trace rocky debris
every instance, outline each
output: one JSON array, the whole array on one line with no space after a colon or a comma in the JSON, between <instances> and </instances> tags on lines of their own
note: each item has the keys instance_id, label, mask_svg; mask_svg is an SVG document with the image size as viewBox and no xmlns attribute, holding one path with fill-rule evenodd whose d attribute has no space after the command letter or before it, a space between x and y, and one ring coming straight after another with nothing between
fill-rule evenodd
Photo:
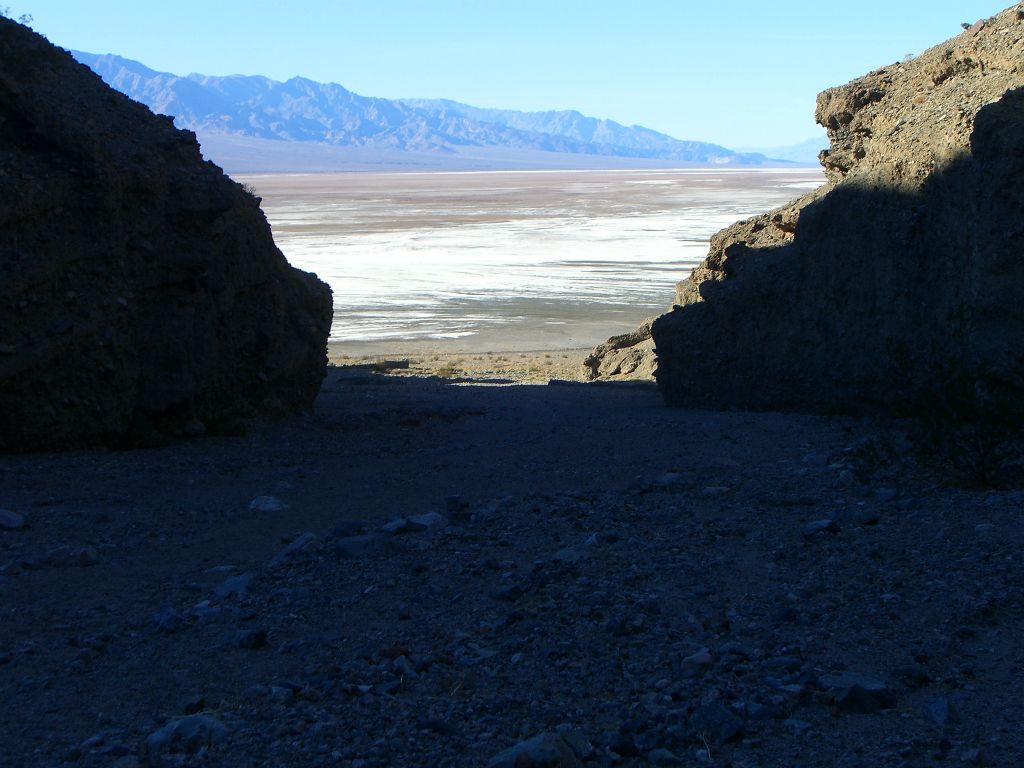
<instances>
[{"instance_id":1,"label":"rocky debris","mask_svg":"<svg viewBox=\"0 0 1024 768\"><path fill-rule=\"evenodd\" d=\"M447 525L447 519L439 513L435 512L429 512L424 514L408 516L407 521L408 527L414 531L422 531L436 527L442 527Z\"/></svg>"},{"instance_id":2,"label":"rocky debris","mask_svg":"<svg viewBox=\"0 0 1024 768\"><path fill-rule=\"evenodd\" d=\"M92 547L61 546L48 552L43 559L44 564L57 567L85 567L94 565L99 562L99 555L96 549Z\"/></svg>"},{"instance_id":3,"label":"rocky debris","mask_svg":"<svg viewBox=\"0 0 1024 768\"><path fill-rule=\"evenodd\" d=\"M821 534L826 533L834 534L839 532L840 528L837 522L833 519L827 518L810 522L803 527L802 532L803 537L807 539L811 539Z\"/></svg>"},{"instance_id":4,"label":"rocky debris","mask_svg":"<svg viewBox=\"0 0 1024 768\"><path fill-rule=\"evenodd\" d=\"M362 535L340 537L333 542L335 554L341 558L351 558L356 559L386 555L397 550L398 546L390 536L384 536L373 534L364 534Z\"/></svg>"},{"instance_id":5,"label":"rocky debris","mask_svg":"<svg viewBox=\"0 0 1024 768\"><path fill-rule=\"evenodd\" d=\"M225 742L229 733L229 728L215 717L203 714L195 714L174 719L148 736L145 742L147 754L156 755L163 753L179 753L192 754Z\"/></svg>"},{"instance_id":6,"label":"rocky debris","mask_svg":"<svg viewBox=\"0 0 1024 768\"><path fill-rule=\"evenodd\" d=\"M254 574L250 572L246 572L226 579L214 589L216 596L223 598L230 597L243 597L252 582L254 578Z\"/></svg>"},{"instance_id":7,"label":"rocky debris","mask_svg":"<svg viewBox=\"0 0 1024 768\"><path fill-rule=\"evenodd\" d=\"M521 742L555 733L582 766L896 766L959 765L960 758L1000 765L1024 764L1019 692L1024 684L1021 491L973 491L937 486L902 450L898 424L885 431L873 419L665 410L654 393L614 387L584 389L449 387L435 396L449 403L488 403L488 420L338 433L300 418L260 425L246 438L183 443L152 451L2 457L5 507L25 512L32 525L0 536L0 562L29 566L0 570L0 700L17 703L3 710L5 762L12 765L145 766L482 766ZM59 545L96 548L101 561L90 569L48 566L44 555ZM288 480L288 513L240 515L251 498ZM450 522L392 535L378 528L399 513L408 521L432 510ZM376 389L389 402L404 390L421 407L435 385L409 382ZM556 420L568 426L518 454L512 451ZM840 530L801 536L807 522L833 520ZM376 393L359 383L348 401L367 407ZM308 543L275 563L277 554L302 538ZM879 512L873 525L856 522L868 510ZM514 442L489 455L478 446ZM572 475L583 461L594 473Z\"/></svg>"},{"instance_id":8,"label":"rocky debris","mask_svg":"<svg viewBox=\"0 0 1024 768\"><path fill-rule=\"evenodd\" d=\"M513 746L497 755L487 763L488 768L522 768L527 765L533 768L576 768L583 765L569 744L557 733L545 732Z\"/></svg>"},{"instance_id":9,"label":"rocky debris","mask_svg":"<svg viewBox=\"0 0 1024 768\"><path fill-rule=\"evenodd\" d=\"M175 435L230 428L230 418L310 409L326 369L325 343L332 316L331 290L313 276L291 268L275 245L258 200L202 158L195 136L104 85L98 76L31 30L0 17L0 278L0 451L39 450L110 441L147 445Z\"/></svg>"},{"instance_id":10,"label":"rocky debris","mask_svg":"<svg viewBox=\"0 0 1024 768\"><path fill-rule=\"evenodd\" d=\"M183 617L172 607L168 606L152 615L152 626L156 631L166 633L173 633L183 626Z\"/></svg>"},{"instance_id":11,"label":"rocky debris","mask_svg":"<svg viewBox=\"0 0 1024 768\"><path fill-rule=\"evenodd\" d=\"M743 720L719 702L711 702L698 708L690 718L690 727L696 731L699 736L718 745L734 740L742 734L744 726Z\"/></svg>"},{"instance_id":12,"label":"rocky debris","mask_svg":"<svg viewBox=\"0 0 1024 768\"><path fill-rule=\"evenodd\" d=\"M650 751L646 756L647 761L650 765L668 767L685 765L684 761L674 753L667 749L659 748Z\"/></svg>"},{"instance_id":13,"label":"rocky debris","mask_svg":"<svg viewBox=\"0 0 1024 768\"><path fill-rule=\"evenodd\" d=\"M267 629L249 629L238 632L233 639L233 645L239 648L250 650L256 650L267 647L269 642Z\"/></svg>"},{"instance_id":14,"label":"rocky debris","mask_svg":"<svg viewBox=\"0 0 1024 768\"><path fill-rule=\"evenodd\" d=\"M286 546L279 552L274 557L270 562L270 566L277 566L297 557L314 552L320 548L320 542L318 538L314 533L307 531L297 536Z\"/></svg>"},{"instance_id":15,"label":"rocky debris","mask_svg":"<svg viewBox=\"0 0 1024 768\"><path fill-rule=\"evenodd\" d=\"M251 500L247 508L249 512L264 513L270 513L281 512L287 510L288 506L278 498L271 496L257 496Z\"/></svg>"},{"instance_id":16,"label":"rocky debris","mask_svg":"<svg viewBox=\"0 0 1024 768\"><path fill-rule=\"evenodd\" d=\"M1024 70L1020 65L1024 23L1016 6L909 61L890 65L819 96L816 118L829 132L832 147L821 156L829 183L790 206L734 225L714 238L708 258L679 288L676 309L651 325L659 360L657 380L669 405L915 413L933 408L978 409L1019 421L1024 415L1024 333L1024 271L1016 245L1021 230L1019 177L1024 170Z\"/></svg>"},{"instance_id":17,"label":"rocky debris","mask_svg":"<svg viewBox=\"0 0 1024 768\"><path fill-rule=\"evenodd\" d=\"M442 527L447 524L446 517L436 512L430 512L406 517L399 517L391 520L379 527L382 532L394 535L413 532L419 532L436 527Z\"/></svg>"},{"instance_id":18,"label":"rocky debris","mask_svg":"<svg viewBox=\"0 0 1024 768\"><path fill-rule=\"evenodd\" d=\"M818 684L821 689L830 693L836 705L841 711L858 714L872 714L882 709L888 709L895 705L895 698L884 682L861 675L847 672L837 675L826 675L821 677Z\"/></svg>"},{"instance_id":19,"label":"rocky debris","mask_svg":"<svg viewBox=\"0 0 1024 768\"><path fill-rule=\"evenodd\" d=\"M587 378L592 379L606 378L650 380L656 370L657 364L654 342L651 335L652 318L647 320L633 332L613 337L594 348L583 364L587 371Z\"/></svg>"},{"instance_id":20,"label":"rocky debris","mask_svg":"<svg viewBox=\"0 0 1024 768\"><path fill-rule=\"evenodd\" d=\"M74 638L77 676L185 652L199 671L184 684L191 691L204 684L208 664L223 668L223 654L246 654L219 698L196 694L127 756L200 755L218 765L338 763L371 766L418 764L525 766L748 764L766 754L790 754L806 767L832 766L856 743L867 765L924 764L937 748L973 758L994 717L1012 721L1012 709L990 709L989 696L1019 690L1021 665L1014 639L1022 613L1014 563L1021 539L935 534L973 531L972 506L985 494L927 491L929 514L901 513L877 525L827 535L834 518L817 518L811 547L792 535L806 506L775 502L748 479L727 496L707 496L698 486L658 485L658 474L633 491L502 498L470 508L463 526L426 525L394 534L350 534L362 525L337 525L335 533L298 535L288 557L275 556L223 581L199 604L185 594L153 615L147 644L135 646L115 636ZM108 755L103 744L131 745L129 737L78 738L72 749L81 761ZM1007 520L1019 514L1018 496L1003 494L985 505L987 519ZM824 504L841 518L879 493L843 499L830 494ZM355 570L350 565L352 539L403 545L370 547ZM800 478L826 486L837 462L832 460ZM1010 764L1024 753L1016 738L1001 743ZM28 646L7 657L4 667L24 667ZM981 660L1011 676L994 686ZM884 665L880 678L855 672L866 663ZM105 666L111 643L118 645L117 660ZM835 718L844 718L843 735L837 738ZM564 557L566 549L580 549L586 556ZM956 718L949 687L957 690Z\"/></svg>"},{"instance_id":21,"label":"rocky debris","mask_svg":"<svg viewBox=\"0 0 1024 768\"><path fill-rule=\"evenodd\" d=\"M408 532L412 530L407 519L403 517L399 517L391 520L384 524L380 528L381 532L394 535Z\"/></svg>"},{"instance_id":22,"label":"rocky debris","mask_svg":"<svg viewBox=\"0 0 1024 768\"><path fill-rule=\"evenodd\" d=\"M470 511L470 505L462 496L456 495L452 495L445 498L445 511L448 518L454 522L459 523L465 522L468 519Z\"/></svg>"},{"instance_id":23,"label":"rocky debris","mask_svg":"<svg viewBox=\"0 0 1024 768\"><path fill-rule=\"evenodd\" d=\"M955 716L955 712L947 698L943 696L940 696L925 705L922 712L923 717L928 721L939 727L945 727Z\"/></svg>"}]
</instances>

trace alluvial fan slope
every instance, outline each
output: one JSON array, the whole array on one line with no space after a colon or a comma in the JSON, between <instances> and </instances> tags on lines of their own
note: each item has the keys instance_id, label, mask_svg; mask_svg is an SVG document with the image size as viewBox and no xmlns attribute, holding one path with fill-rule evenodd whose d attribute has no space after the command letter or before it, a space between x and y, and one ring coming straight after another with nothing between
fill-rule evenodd
<instances>
[{"instance_id":1,"label":"alluvial fan slope","mask_svg":"<svg viewBox=\"0 0 1024 768\"><path fill-rule=\"evenodd\" d=\"M313 276L291 268L274 244L258 200L201 157L194 134L174 129L171 122L110 89L92 72L27 28L0 17L0 451L61 447L116 438L143 424L170 430L233 413L310 407L324 374L332 302L329 288Z\"/></svg>"}]
</instances>

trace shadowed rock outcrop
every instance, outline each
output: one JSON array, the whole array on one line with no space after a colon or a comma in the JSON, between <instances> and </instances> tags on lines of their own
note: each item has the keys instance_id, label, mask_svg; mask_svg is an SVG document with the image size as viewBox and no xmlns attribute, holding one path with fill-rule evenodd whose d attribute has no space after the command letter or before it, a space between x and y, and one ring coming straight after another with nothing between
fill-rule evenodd
<instances>
[{"instance_id":1,"label":"shadowed rock outcrop","mask_svg":"<svg viewBox=\"0 0 1024 768\"><path fill-rule=\"evenodd\" d=\"M708 258L678 286L675 309L652 324L658 358L657 382L669 405L911 413L955 397L1019 420L1024 384L1024 11L1014 6L915 59L881 69L819 96L816 118L829 132L832 147L822 154L828 184L791 205L733 225L713 238Z\"/></svg>"},{"instance_id":2,"label":"shadowed rock outcrop","mask_svg":"<svg viewBox=\"0 0 1024 768\"><path fill-rule=\"evenodd\" d=\"M172 431L196 419L215 420L227 415L310 408L326 369L325 345L332 313L330 289L312 275L291 268L274 244L258 200L201 157L194 134L174 129L169 118L160 117L104 85L98 76L27 28L0 17L0 451L56 448L116 439L139 425Z\"/></svg>"}]
</instances>

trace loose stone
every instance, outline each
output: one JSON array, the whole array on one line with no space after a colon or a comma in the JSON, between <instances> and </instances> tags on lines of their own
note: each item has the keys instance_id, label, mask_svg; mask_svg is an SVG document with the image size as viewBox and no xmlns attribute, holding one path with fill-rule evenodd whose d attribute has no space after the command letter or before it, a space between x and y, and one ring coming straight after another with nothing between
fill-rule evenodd
<instances>
[{"instance_id":1,"label":"loose stone","mask_svg":"<svg viewBox=\"0 0 1024 768\"><path fill-rule=\"evenodd\" d=\"M158 754L162 752L178 752L193 754L204 748L223 742L227 737L229 730L225 724L211 716L197 714L174 719L158 730L150 734L145 741L148 752Z\"/></svg>"},{"instance_id":2,"label":"loose stone","mask_svg":"<svg viewBox=\"0 0 1024 768\"><path fill-rule=\"evenodd\" d=\"M253 629L249 630L243 630L237 633L233 642L237 647L250 650L256 650L268 646L268 632L264 629Z\"/></svg>"},{"instance_id":3,"label":"loose stone","mask_svg":"<svg viewBox=\"0 0 1024 768\"><path fill-rule=\"evenodd\" d=\"M923 711L923 715L926 720L940 727L944 727L951 718L952 712L950 703L948 699L944 697L939 697L925 705Z\"/></svg>"},{"instance_id":4,"label":"loose stone","mask_svg":"<svg viewBox=\"0 0 1024 768\"><path fill-rule=\"evenodd\" d=\"M25 521L23 516L12 511L0 508L0 529L11 530L18 530L24 527Z\"/></svg>"},{"instance_id":5,"label":"loose stone","mask_svg":"<svg viewBox=\"0 0 1024 768\"><path fill-rule=\"evenodd\" d=\"M251 500L248 506L249 512L266 513L280 512L287 509L287 505L279 499L272 496L258 496Z\"/></svg>"},{"instance_id":6,"label":"loose stone","mask_svg":"<svg viewBox=\"0 0 1024 768\"><path fill-rule=\"evenodd\" d=\"M840 675L826 675L821 677L818 683L819 687L833 694L836 706L842 711L857 714L872 714L882 709L890 708L895 702L894 695L883 682L859 674L847 672Z\"/></svg>"},{"instance_id":7,"label":"loose stone","mask_svg":"<svg viewBox=\"0 0 1024 768\"><path fill-rule=\"evenodd\" d=\"M823 519L807 523L802 530L802 534L805 539L809 539L823 533L838 533L840 529L838 523L832 519Z\"/></svg>"},{"instance_id":8,"label":"loose stone","mask_svg":"<svg viewBox=\"0 0 1024 768\"><path fill-rule=\"evenodd\" d=\"M227 579L217 586L214 591L218 597L240 597L244 596L255 575L248 572Z\"/></svg>"},{"instance_id":9,"label":"loose stone","mask_svg":"<svg viewBox=\"0 0 1024 768\"><path fill-rule=\"evenodd\" d=\"M46 556L45 562L51 566L64 567L87 567L99 563L99 554L93 547L73 547L63 546L50 551Z\"/></svg>"},{"instance_id":10,"label":"loose stone","mask_svg":"<svg viewBox=\"0 0 1024 768\"><path fill-rule=\"evenodd\" d=\"M521 742L493 757L488 763L488 768L521 768L526 765L535 768L574 768L583 765L568 744L557 733L545 732L526 741Z\"/></svg>"},{"instance_id":11,"label":"loose stone","mask_svg":"<svg viewBox=\"0 0 1024 768\"><path fill-rule=\"evenodd\" d=\"M699 707L690 718L690 726L696 732L720 744L730 741L739 737L743 731L743 721L722 704L717 702L712 702Z\"/></svg>"},{"instance_id":12,"label":"loose stone","mask_svg":"<svg viewBox=\"0 0 1024 768\"><path fill-rule=\"evenodd\" d=\"M270 562L270 566L278 566L302 552L309 550L313 550L319 547L319 541L315 534L311 532L304 532L298 536L290 543L274 556Z\"/></svg>"},{"instance_id":13,"label":"loose stone","mask_svg":"<svg viewBox=\"0 0 1024 768\"><path fill-rule=\"evenodd\" d=\"M431 512L423 514L407 517L407 526L412 531L421 531L437 527L442 527L447 525L447 519L442 515L436 512Z\"/></svg>"},{"instance_id":14,"label":"loose stone","mask_svg":"<svg viewBox=\"0 0 1024 768\"><path fill-rule=\"evenodd\" d=\"M407 532L411 530L407 519L403 517L399 517L388 522L381 526L380 529L383 532L395 535Z\"/></svg>"}]
</instances>

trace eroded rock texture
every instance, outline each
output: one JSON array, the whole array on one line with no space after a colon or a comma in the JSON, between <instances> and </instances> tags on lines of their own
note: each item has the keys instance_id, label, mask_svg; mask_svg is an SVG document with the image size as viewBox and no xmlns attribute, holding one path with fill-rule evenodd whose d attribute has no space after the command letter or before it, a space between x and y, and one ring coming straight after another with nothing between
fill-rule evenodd
<instances>
[{"instance_id":1,"label":"eroded rock texture","mask_svg":"<svg viewBox=\"0 0 1024 768\"><path fill-rule=\"evenodd\" d=\"M659 360L657 380L669 405L905 413L958 399L1020 419L1024 376L1024 10L1014 6L912 60L886 67L819 96L816 118L829 132L832 148L822 155L828 184L791 205L729 227L712 240L709 258L678 286L676 309L654 321L652 332Z\"/></svg>"},{"instance_id":2,"label":"eroded rock texture","mask_svg":"<svg viewBox=\"0 0 1024 768\"><path fill-rule=\"evenodd\" d=\"M584 361L587 376L590 380L601 378L632 379L645 379L649 381L654 374L656 367L654 343L651 337L652 318L646 321L633 332L612 337L596 347Z\"/></svg>"},{"instance_id":3,"label":"eroded rock texture","mask_svg":"<svg viewBox=\"0 0 1024 768\"><path fill-rule=\"evenodd\" d=\"M0 17L0 451L57 448L118 438L141 422L169 430L197 419L216 419L227 413L309 408L326 370L325 344L332 312L330 289L312 275L291 268L275 245L257 200L201 156L193 134L174 129L169 118L160 117L105 86L97 75L25 27Z\"/></svg>"}]
</instances>

